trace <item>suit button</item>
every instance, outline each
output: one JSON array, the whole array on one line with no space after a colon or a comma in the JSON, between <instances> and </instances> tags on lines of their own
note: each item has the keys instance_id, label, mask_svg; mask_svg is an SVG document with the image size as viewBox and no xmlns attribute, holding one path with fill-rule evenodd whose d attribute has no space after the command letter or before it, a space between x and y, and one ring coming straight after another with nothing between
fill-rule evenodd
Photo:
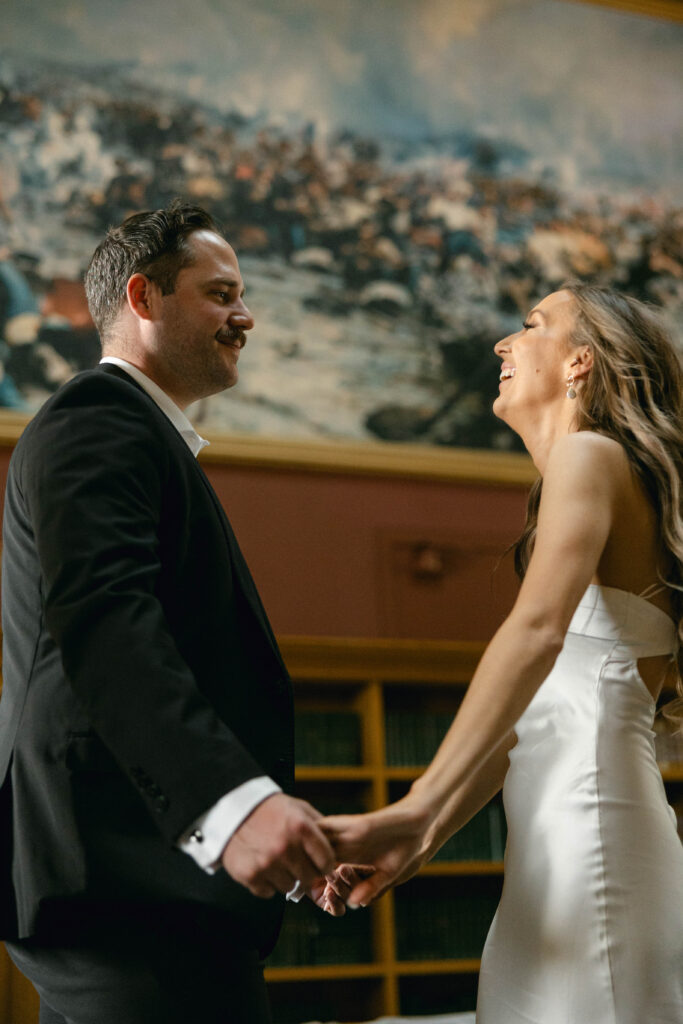
<instances>
[{"instance_id":1,"label":"suit button","mask_svg":"<svg viewBox=\"0 0 683 1024\"><path fill-rule=\"evenodd\" d=\"M166 812L169 806L169 802L167 797L163 795L160 795L155 798L154 803L154 808L158 813L162 814Z\"/></svg>"},{"instance_id":2,"label":"suit button","mask_svg":"<svg viewBox=\"0 0 683 1024\"><path fill-rule=\"evenodd\" d=\"M142 768L135 766L130 768L130 773L138 788L144 791L149 783L150 780Z\"/></svg>"}]
</instances>

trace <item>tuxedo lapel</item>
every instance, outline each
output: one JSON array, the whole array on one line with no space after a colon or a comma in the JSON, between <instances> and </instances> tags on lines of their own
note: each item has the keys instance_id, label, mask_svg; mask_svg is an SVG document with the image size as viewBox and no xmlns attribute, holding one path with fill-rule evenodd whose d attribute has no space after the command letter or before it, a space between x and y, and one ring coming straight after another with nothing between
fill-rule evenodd
<instances>
[{"instance_id":1,"label":"tuxedo lapel","mask_svg":"<svg viewBox=\"0 0 683 1024\"><path fill-rule=\"evenodd\" d=\"M270 646L285 676L287 671L269 621L252 577L224 509L219 500L212 485L198 460L190 450L186 442L172 423L148 393L121 367L112 363L102 363L99 368L101 371L112 374L130 383L148 399L153 413L161 417L174 446L178 451L178 457L193 464L193 471L200 480L219 520L233 566L236 571L243 593L253 613L265 632Z\"/></svg>"}]
</instances>

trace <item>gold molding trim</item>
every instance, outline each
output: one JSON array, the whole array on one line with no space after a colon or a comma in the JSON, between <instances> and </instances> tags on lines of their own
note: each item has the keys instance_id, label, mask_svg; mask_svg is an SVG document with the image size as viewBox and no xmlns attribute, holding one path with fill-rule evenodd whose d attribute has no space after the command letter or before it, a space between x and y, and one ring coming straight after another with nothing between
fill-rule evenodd
<instances>
[{"instance_id":1,"label":"gold molding trim","mask_svg":"<svg viewBox=\"0 0 683 1024\"><path fill-rule=\"evenodd\" d=\"M486 645L480 642L399 639L296 636L278 636L278 643L290 674L297 680L366 681L373 677L388 682L398 682L465 683L470 681Z\"/></svg>"},{"instance_id":2,"label":"gold molding trim","mask_svg":"<svg viewBox=\"0 0 683 1024\"><path fill-rule=\"evenodd\" d=\"M3 409L0 415L0 446L5 447L13 447L27 425L30 421L31 417L27 414L8 411Z\"/></svg>"},{"instance_id":3,"label":"gold molding trim","mask_svg":"<svg viewBox=\"0 0 683 1024\"><path fill-rule=\"evenodd\" d=\"M538 475L529 457L521 454L496 452L487 450L457 449L415 444L323 441L291 441L242 436L227 437L223 436L209 438L212 444L201 453L202 462L346 475L399 477L443 481L460 481L528 487Z\"/></svg>"},{"instance_id":4,"label":"gold molding trim","mask_svg":"<svg viewBox=\"0 0 683 1024\"><path fill-rule=\"evenodd\" d=\"M511 486L526 488L535 480L537 473L529 457L521 454L409 444L366 442L308 441L274 439L242 435L209 435L210 445L200 455L201 461L208 464L343 475L390 477L447 482L452 481ZM4 412L0 416L0 447L12 448L31 419L24 414Z\"/></svg>"},{"instance_id":5,"label":"gold molding trim","mask_svg":"<svg viewBox=\"0 0 683 1024\"><path fill-rule=\"evenodd\" d=\"M571 2L578 2L598 6L607 7L627 13L674 21L683 22L683 0L571 0Z\"/></svg>"}]
</instances>

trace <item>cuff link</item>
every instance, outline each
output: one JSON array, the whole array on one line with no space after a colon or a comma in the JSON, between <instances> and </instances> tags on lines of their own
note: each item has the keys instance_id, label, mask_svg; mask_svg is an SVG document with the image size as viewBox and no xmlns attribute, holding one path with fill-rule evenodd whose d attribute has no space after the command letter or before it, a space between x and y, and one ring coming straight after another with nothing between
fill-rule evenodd
<instances>
[{"instance_id":1,"label":"cuff link","mask_svg":"<svg viewBox=\"0 0 683 1024\"><path fill-rule=\"evenodd\" d=\"M203 832L199 829L195 829L189 834L188 841L192 843L200 844L204 842L204 837Z\"/></svg>"}]
</instances>

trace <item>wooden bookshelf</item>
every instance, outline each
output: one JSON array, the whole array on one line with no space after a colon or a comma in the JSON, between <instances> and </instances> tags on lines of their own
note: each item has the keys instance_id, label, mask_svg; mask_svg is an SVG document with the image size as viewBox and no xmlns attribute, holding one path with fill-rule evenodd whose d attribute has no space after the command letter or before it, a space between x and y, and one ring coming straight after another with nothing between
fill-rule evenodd
<instances>
[{"instance_id":1,"label":"wooden bookshelf","mask_svg":"<svg viewBox=\"0 0 683 1024\"><path fill-rule=\"evenodd\" d=\"M315 638L281 638L281 647L294 682L296 710L305 715L319 713L324 730L330 727L334 714L358 716L359 736L349 753L356 763L305 764L305 751L298 750L296 778L297 793L324 811L335 813L378 808L400 795L423 770L422 763L400 763L390 732L403 713L408 717L423 710L444 721L455 713L485 645L457 642ZM440 956L402 957L397 923L412 898L429 900L431 892L436 906L451 909L459 900L481 893L491 912L502 886L502 852L497 856L431 861L410 882L387 894L367 911L358 911L368 928L367 957L361 962L270 966L266 970L276 1024L299 1024L306 1020L364 1021L386 1015L433 1013L474 1009L482 939L475 955L454 956L445 946ZM662 764L662 777L674 796L683 791L683 763ZM477 933L486 933L480 920Z\"/></svg>"},{"instance_id":2,"label":"wooden bookshelf","mask_svg":"<svg viewBox=\"0 0 683 1024\"><path fill-rule=\"evenodd\" d=\"M283 638L280 645L294 682L296 707L307 723L318 713L323 733L334 726L334 714L358 716L359 740L349 747L349 763L308 764L307 750L297 749L296 792L317 806L334 813L377 808L396 798L424 770L421 763L390 763L392 712L400 727L402 713L409 719L416 710L437 715L443 728L456 711L483 650L482 644L450 642L335 639L325 638ZM267 966L266 973L277 1024L298 1024L305 1019L359 1021L408 1011L404 988L413 1010L420 999L420 978L428 990L434 978L443 978L443 999L453 1008L446 979L456 977L461 1009L475 1006L479 956L454 957L444 948L442 957L401 958L396 923L397 913L410 913L415 892L429 899L432 890L444 906L476 884L496 898L502 882L502 857L433 861L408 885L386 895L368 910L356 912L368 931L366 947L370 959L363 962ZM435 736L430 749L419 760L427 760L439 742ZM425 1012L438 1012L438 1007L425 1003ZM332 928L340 922L330 918Z\"/></svg>"}]
</instances>

